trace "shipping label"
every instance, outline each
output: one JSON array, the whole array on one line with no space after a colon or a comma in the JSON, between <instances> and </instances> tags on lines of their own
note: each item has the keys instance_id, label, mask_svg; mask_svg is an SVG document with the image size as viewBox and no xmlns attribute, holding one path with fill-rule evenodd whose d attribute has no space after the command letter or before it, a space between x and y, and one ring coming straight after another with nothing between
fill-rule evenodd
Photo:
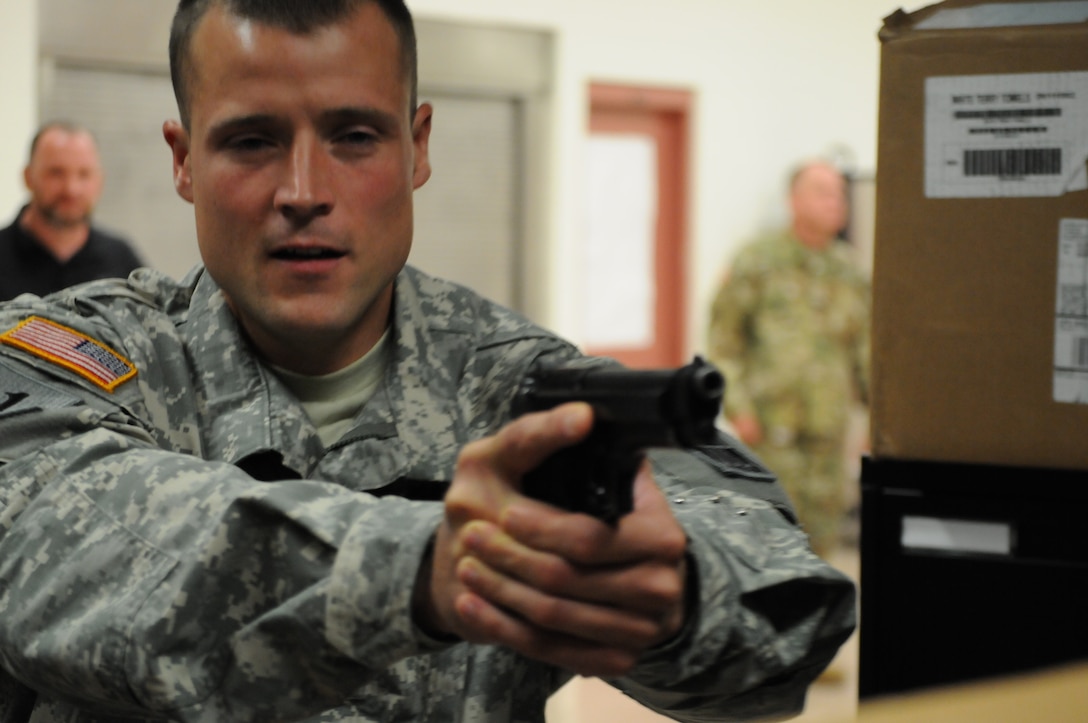
<instances>
[{"instance_id":1,"label":"shipping label","mask_svg":"<svg viewBox=\"0 0 1088 723\"><path fill-rule=\"evenodd\" d=\"M1088 72L1068 72L991 75L930 77L925 80L925 196L931 198L1045 197L1088 188Z\"/></svg>"},{"instance_id":2,"label":"shipping label","mask_svg":"<svg viewBox=\"0 0 1088 723\"><path fill-rule=\"evenodd\" d=\"M1054 401L1061 402L1088 404L1088 219L1062 219L1060 223L1055 332L1053 389Z\"/></svg>"}]
</instances>

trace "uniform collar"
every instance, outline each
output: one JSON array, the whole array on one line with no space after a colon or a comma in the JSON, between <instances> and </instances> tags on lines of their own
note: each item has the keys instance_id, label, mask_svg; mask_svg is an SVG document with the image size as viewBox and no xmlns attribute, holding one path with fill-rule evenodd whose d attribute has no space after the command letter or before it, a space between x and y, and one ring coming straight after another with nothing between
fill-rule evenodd
<instances>
[{"instance_id":1,"label":"uniform collar","mask_svg":"<svg viewBox=\"0 0 1088 723\"><path fill-rule=\"evenodd\" d=\"M408 266L395 281L391 360L379 389L357 416L353 427L335 447L365 439L386 438L383 478L407 477L423 480L450 479L458 450L466 441L466 424L459 400L459 385L472 348L467 329L461 326L447 287L427 288L434 281Z\"/></svg>"},{"instance_id":2,"label":"uniform collar","mask_svg":"<svg viewBox=\"0 0 1088 723\"><path fill-rule=\"evenodd\" d=\"M183 332L194 359L200 360L196 382L206 405L210 426L205 440L207 457L235 464L248 457L279 453L284 465L301 476L313 468L323 451L315 430L299 404L290 396L280 382L259 363L216 283L206 271L201 270L191 301L188 322Z\"/></svg>"},{"instance_id":3,"label":"uniform collar","mask_svg":"<svg viewBox=\"0 0 1088 723\"><path fill-rule=\"evenodd\" d=\"M364 440L384 440L380 477L387 480L405 476L421 479L448 479L458 450L466 442L463 412L458 402L458 385L472 350L466 317L456 312L446 286L428 287L433 281L409 267L397 277L394 298L392 360L375 395L358 414L352 428L331 450L342 450ZM326 452L302 407L275 375L258 362L216 283L205 270L200 272L193 293L185 334L194 359L202 360L196 382L203 393L211 426L205 441L208 457L236 464L247 458L280 454L285 466L307 477L321 464Z\"/></svg>"}]
</instances>

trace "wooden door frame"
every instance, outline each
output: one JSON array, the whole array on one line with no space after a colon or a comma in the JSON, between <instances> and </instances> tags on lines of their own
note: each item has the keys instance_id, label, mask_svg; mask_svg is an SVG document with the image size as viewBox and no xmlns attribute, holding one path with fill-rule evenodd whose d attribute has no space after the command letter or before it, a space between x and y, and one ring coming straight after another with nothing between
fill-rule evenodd
<instances>
[{"instance_id":1,"label":"wooden door frame","mask_svg":"<svg viewBox=\"0 0 1088 723\"><path fill-rule=\"evenodd\" d=\"M673 366L683 362L687 347L688 277L689 231L688 208L690 162L690 131L693 94L687 90L600 83L591 83L589 89L589 126L592 133L595 112L614 112L650 113L667 127L671 148L658 159L659 214L655 239L655 344L664 350L659 354L652 351L600 349L592 350L616 357L632 366Z\"/></svg>"}]
</instances>

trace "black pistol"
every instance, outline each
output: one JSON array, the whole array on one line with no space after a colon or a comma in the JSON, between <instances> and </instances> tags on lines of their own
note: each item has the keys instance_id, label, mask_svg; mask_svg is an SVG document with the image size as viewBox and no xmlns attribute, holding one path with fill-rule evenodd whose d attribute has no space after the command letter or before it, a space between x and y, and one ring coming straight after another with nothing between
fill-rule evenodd
<instances>
[{"instance_id":1,"label":"black pistol","mask_svg":"<svg viewBox=\"0 0 1088 723\"><path fill-rule=\"evenodd\" d=\"M611 524L633 509L633 480L648 447L690 447L713 443L725 387L724 375L698 356L689 364L676 369L641 370L574 363L537 369L525 378L513 401L513 416L546 410L567 402L582 401L592 405L594 416L593 428L587 438L576 445L558 451L522 479L522 491L526 495L570 511L587 513Z\"/></svg>"}]
</instances>

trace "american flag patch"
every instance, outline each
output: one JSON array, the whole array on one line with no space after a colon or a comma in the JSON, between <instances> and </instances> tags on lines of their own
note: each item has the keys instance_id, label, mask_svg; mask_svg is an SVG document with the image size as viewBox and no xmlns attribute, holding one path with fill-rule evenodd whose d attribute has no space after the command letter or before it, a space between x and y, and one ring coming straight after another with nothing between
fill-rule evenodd
<instances>
[{"instance_id":1,"label":"american flag patch","mask_svg":"<svg viewBox=\"0 0 1088 723\"><path fill-rule=\"evenodd\" d=\"M72 371L111 393L117 386L136 375L137 371L132 363L108 347L75 330L42 317L32 316L0 336L0 342L19 348Z\"/></svg>"}]
</instances>

